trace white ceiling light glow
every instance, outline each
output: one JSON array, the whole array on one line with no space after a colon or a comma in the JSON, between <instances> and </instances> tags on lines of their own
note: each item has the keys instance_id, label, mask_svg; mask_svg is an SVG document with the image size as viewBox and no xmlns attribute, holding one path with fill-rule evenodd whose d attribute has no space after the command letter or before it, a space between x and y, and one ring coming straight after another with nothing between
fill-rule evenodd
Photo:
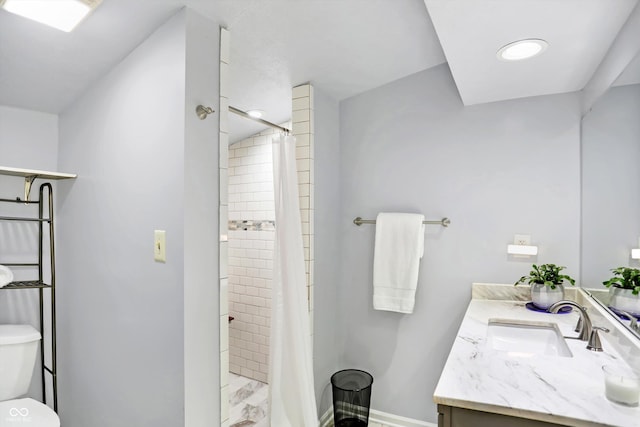
<instances>
[{"instance_id":1,"label":"white ceiling light glow","mask_svg":"<svg viewBox=\"0 0 640 427\"><path fill-rule=\"evenodd\" d=\"M0 6L7 11L69 33L93 10L100 4L102 0L0 0Z\"/></svg>"},{"instance_id":2,"label":"white ceiling light glow","mask_svg":"<svg viewBox=\"0 0 640 427\"><path fill-rule=\"evenodd\" d=\"M262 117L264 112L261 110L250 110L246 113L251 117L256 118L260 118Z\"/></svg>"},{"instance_id":3,"label":"white ceiling light glow","mask_svg":"<svg viewBox=\"0 0 640 427\"><path fill-rule=\"evenodd\" d=\"M549 44L545 40L539 39L524 39L507 44L498 50L497 55L498 59L505 61L517 61L534 57L545 51Z\"/></svg>"}]
</instances>

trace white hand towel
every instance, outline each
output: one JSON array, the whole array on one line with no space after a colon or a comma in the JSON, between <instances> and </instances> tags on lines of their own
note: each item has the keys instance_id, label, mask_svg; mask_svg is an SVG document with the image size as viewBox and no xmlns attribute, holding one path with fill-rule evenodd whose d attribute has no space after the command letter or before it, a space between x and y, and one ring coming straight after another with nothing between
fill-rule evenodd
<instances>
[{"instance_id":1,"label":"white hand towel","mask_svg":"<svg viewBox=\"0 0 640 427\"><path fill-rule=\"evenodd\" d=\"M420 261L424 252L424 216L419 214L397 213L379 213L376 220L375 243L374 253L373 300L374 309L379 310L394 311L402 313L413 313Z\"/></svg>"}]
</instances>

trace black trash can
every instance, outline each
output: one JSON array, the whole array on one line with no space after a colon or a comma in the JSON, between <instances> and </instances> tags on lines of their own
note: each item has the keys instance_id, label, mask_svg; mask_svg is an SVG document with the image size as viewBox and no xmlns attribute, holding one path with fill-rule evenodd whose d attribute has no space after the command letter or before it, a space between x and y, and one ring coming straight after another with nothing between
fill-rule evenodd
<instances>
[{"instance_id":1,"label":"black trash can","mask_svg":"<svg viewBox=\"0 0 640 427\"><path fill-rule=\"evenodd\" d=\"M339 371L332 375L331 379L333 399L334 423L335 427L363 427L368 426L371 392L373 377L365 371L353 369L349 369Z\"/></svg>"}]
</instances>

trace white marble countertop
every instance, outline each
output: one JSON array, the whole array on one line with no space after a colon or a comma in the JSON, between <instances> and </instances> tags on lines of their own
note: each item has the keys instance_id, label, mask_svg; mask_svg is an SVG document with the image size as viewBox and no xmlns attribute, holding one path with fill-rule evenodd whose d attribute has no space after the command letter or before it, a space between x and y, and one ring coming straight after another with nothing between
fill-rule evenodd
<instances>
[{"instance_id":1,"label":"white marble countertop","mask_svg":"<svg viewBox=\"0 0 640 427\"><path fill-rule=\"evenodd\" d=\"M586 342L572 339L565 340L574 357L559 357L538 355L531 357L510 356L505 352L496 351L486 346L488 320L494 318L529 320L557 323L563 335L571 337L578 335L573 331L579 313L558 314L538 313L526 309L524 301L502 301L473 299L470 303L434 393L434 402L457 407L533 419L571 426L601 426L640 427L640 408L631 408L612 403L605 398L602 366L609 363L626 363L607 339L607 333L600 334L604 352L594 352L586 349Z\"/></svg>"}]
</instances>

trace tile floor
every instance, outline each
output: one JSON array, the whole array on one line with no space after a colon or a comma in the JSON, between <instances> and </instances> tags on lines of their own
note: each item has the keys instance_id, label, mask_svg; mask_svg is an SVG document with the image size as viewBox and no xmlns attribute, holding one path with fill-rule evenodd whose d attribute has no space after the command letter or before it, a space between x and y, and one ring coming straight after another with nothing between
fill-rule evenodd
<instances>
[{"instance_id":1,"label":"tile floor","mask_svg":"<svg viewBox=\"0 0 640 427\"><path fill-rule=\"evenodd\" d=\"M268 412L268 385L261 382L231 373L229 373L230 419L230 427L269 427ZM386 425L369 421L369 427L387 427ZM330 426L333 426L333 422L330 422Z\"/></svg>"},{"instance_id":2,"label":"tile floor","mask_svg":"<svg viewBox=\"0 0 640 427\"><path fill-rule=\"evenodd\" d=\"M230 427L269 427L268 412L268 385L264 383L257 381L231 373L229 373L229 396L230 404L229 408L230 422Z\"/></svg>"}]
</instances>

